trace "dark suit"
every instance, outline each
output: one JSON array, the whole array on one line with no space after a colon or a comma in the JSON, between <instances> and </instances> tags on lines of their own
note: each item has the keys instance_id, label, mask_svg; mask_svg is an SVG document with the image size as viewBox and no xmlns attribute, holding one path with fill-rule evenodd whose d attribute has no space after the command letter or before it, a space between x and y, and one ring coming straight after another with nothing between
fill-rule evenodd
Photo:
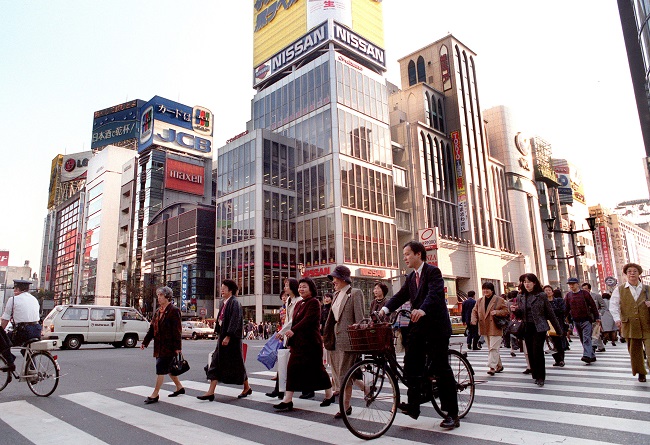
<instances>
[{"instance_id":1,"label":"dark suit","mask_svg":"<svg viewBox=\"0 0 650 445\"><path fill-rule=\"evenodd\" d=\"M473 298L469 298L463 302L462 307L462 322L466 324L468 333L467 338L467 343L468 349L478 349L479 335L478 329L478 325L471 325L471 317L473 309L476 304L476 300Z\"/></svg>"},{"instance_id":2,"label":"dark suit","mask_svg":"<svg viewBox=\"0 0 650 445\"><path fill-rule=\"evenodd\" d=\"M223 318L220 325L217 317L215 325L215 331L218 335L217 343L210 366L206 373L208 380L216 380L222 383L239 385L243 384L247 377L244 361L242 341L243 331L243 309L238 299L233 294L228 300L225 307L222 299L218 314L220 315L223 310ZM229 341L228 345L223 345L222 342L225 337L229 337Z\"/></svg>"},{"instance_id":3,"label":"dark suit","mask_svg":"<svg viewBox=\"0 0 650 445\"><path fill-rule=\"evenodd\" d=\"M426 382L425 377L426 358L428 354L431 361L431 370L437 378L442 410L455 418L458 414L458 406L456 390L456 384L448 359L449 340L451 335L451 324L445 299L443 278L439 268L425 263L422 269L419 286L416 286L415 270L407 276L404 286L387 302L386 306L391 312L396 310L407 301L411 302L412 310L421 309L426 314L416 322L410 322L407 329L404 361L405 367L405 375L408 385L409 413L420 412L419 406L422 401L420 397L422 382Z\"/></svg>"}]
</instances>

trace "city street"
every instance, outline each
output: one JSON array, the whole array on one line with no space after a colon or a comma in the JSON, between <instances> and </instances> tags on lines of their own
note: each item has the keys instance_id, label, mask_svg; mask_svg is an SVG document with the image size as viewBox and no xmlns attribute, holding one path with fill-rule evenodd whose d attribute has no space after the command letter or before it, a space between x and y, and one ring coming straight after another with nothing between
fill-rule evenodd
<instances>
[{"instance_id":1,"label":"city street","mask_svg":"<svg viewBox=\"0 0 650 445\"><path fill-rule=\"evenodd\" d=\"M275 413L271 405L278 402L263 395L272 389L274 372L268 371L255 359L264 341L247 341L249 348L246 362L253 394L245 399L236 399L242 387L218 386L216 402L202 402L194 398L207 388L203 367L215 344L215 340L183 341L183 351L192 368L181 377L188 394L173 398L166 397L174 389L168 378L161 392L161 403L146 406L143 401L150 393L155 378L152 349L115 349L109 346L84 346L78 351L56 351L62 375L58 389L50 398L38 398L31 393L25 383L13 381L0 394L0 443L22 444L196 444L217 443L221 445L255 443L280 445L333 443L340 444L364 443L348 432L341 420L333 419L339 403L323 409L318 406L324 395L318 392L314 400L294 399L295 410L288 413ZM625 344L607 345L607 351L597 355L597 363L587 366L580 361L581 349L579 341L573 340L564 368L551 367L553 359L547 355L547 379L544 388L537 387L529 376L521 374L526 367L523 354L511 357L508 349L501 350L505 371L494 376L486 375L487 350L469 351L468 355L479 381L473 408L457 430L445 431L438 427L440 420L431 405L423 406L422 415L417 421L399 413L387 435L371 443L486 444L496 443L538 445L553 443L647 445L650 441L650 385L638 382L629 372L629 360ZM464 342L464 337L455 336L451 342Z\"/></svg>"}]
</instances>

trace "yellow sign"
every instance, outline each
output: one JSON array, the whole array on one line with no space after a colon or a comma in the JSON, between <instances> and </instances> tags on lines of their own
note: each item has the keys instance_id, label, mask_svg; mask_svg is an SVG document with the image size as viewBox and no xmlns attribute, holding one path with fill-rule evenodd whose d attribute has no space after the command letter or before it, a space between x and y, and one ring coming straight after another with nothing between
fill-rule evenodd
<instances>
[{"instance_id":1,"label":"yellow sign","mask_svg":"<svg viewBox=\"0 0 650 445\"><path fill-rule=\"evenodd\" d=\"M59 177L62 163L63 159L63 155L59 154L52 160L50 181L48 195L48 210L55 206L56 192L60 180Z\"/></svg>"},{"instance_id":2,"label":"yellow sign","mask_svg":"<svg viewBox=\"0 0 650 445\"><path fill-rule=\"evenodd\" d=\"M287 46L308 32L308 16L317 10L320 17L328 18L328 8L333 8L329 13L334 20L340 21L340 8L347 8L351 10L352 24L351 29L378 47L384 47L383 14L382 3L375 0L339 0L333 1L311 0L254 0L253 30L254 34L253 49L253 67L256 68ZM319 22L312 27L319 26Z\"/></svg>"}]
</instances>

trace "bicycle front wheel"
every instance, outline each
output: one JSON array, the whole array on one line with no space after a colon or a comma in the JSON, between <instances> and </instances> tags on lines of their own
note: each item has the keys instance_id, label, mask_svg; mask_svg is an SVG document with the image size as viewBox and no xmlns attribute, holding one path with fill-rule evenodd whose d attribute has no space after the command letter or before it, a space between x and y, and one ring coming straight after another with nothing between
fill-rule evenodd
<instances>
[{"instance_id":1,"label":"bicycle front wheel","mask_svg":"<svg viewBox=\"0 0 650 445\"><path fill-rule=\"evenodd\" d=\"M384 364L374 359L368 359L355 364L348 372L341 382L341 388L339 396L339 407L344 423L351 433L362 439L373 439L381 436L389 429L394 420L399 402L399 388L395 376L385 368ZM351 388L352 396L347 404L345 398L346 388Z\"/></svg>"},{"instance_id":2,"label":"bicycle front wheel","mask_svg":"<svg viewBox=\"0 0 650 445\"><path fill-rule=\"evenodd\" d=\"M11 375L9 371L0 371L0 391L1 391L6 387L10 380ZM0 368L4 368L8 366L6 360L3 356L0 356Z\"/></svg>"},{"instance_id":3,"label":"bicycle front wheel","mask_svg":"<svg viewBox=\"0 0 650 445\"><path fill-rule=\"evenodd\" d=\"M58 386L59 374L59 369L58 365L52 356L47 352L42 352L33 352L31 356L31 364L27 366L27 376L26 381L31 391L36 395L42 397L46 397L52 394Z\"/></svg>"},{"instance_id":4,"label":"bicycle front wheel","mask_svg":"<svg viewBox=\"0 0 650 445\"><path fill-rule=\"evenodd\" d=\"M448 350L449 363L453 373L456 386L459 412L458 415L461 419L469 412L474 400L475 392L475 383L473 371L471 365L463 354L453 349ZM440 407L441 405L439 397L439 391L434 382L432 404L439 415L445 418L446 414Z\"/></svg>"}]
</instances>

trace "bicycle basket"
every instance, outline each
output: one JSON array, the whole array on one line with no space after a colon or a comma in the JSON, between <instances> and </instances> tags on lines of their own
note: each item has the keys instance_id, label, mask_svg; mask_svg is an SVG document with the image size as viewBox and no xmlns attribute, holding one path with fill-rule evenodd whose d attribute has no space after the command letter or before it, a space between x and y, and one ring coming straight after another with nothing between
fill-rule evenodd
<instances>
[{"instance_id":1,"label":"bicycle basket","mask_svg":"<svg viewBox=\"0 0 650 445\"><path fill-rule=\"evenodd\" d=\"M384 352L390 350L393 345L393 331L390 323L381 322L376 324L367 318L358 323L348 326L347 330L350 342L352 352Z\"/></svg>"}]
</instances>

